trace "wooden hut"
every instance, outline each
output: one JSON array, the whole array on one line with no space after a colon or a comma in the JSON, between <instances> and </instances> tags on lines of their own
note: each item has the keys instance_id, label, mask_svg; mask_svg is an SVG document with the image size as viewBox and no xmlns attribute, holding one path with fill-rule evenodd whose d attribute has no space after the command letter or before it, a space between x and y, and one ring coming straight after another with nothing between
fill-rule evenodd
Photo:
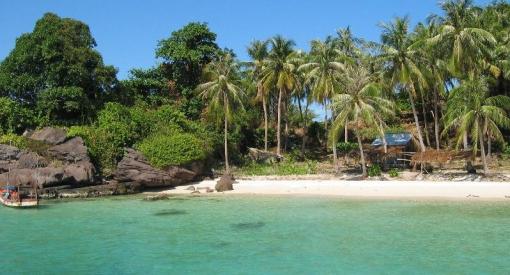
<instances>
[{"instance_id":1,"label":"wooden hut","mask_svg":"<svg viewBox=\"0 0 510 275\"><path fill-rule=\"evenodd\" d=\"M412 156L416 151L416 146L411 133L404 132L402 133L391 133L385 134L384 140L382 138L378 138L374 140L368 153L369 158L372 163L380 165L383 170L387 170L391 168L408 168ZM384 150L384 141L385 139L386 143L387 151Z\"/></svg>"}]
</instances>

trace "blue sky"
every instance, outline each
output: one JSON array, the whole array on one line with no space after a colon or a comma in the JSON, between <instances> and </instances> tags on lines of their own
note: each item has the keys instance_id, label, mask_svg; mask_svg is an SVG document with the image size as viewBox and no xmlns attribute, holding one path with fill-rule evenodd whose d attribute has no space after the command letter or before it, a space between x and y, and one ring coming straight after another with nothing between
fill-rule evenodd
<instances>
[{"instance_id":1,"label":"blue sky","mask_svg":"<svg viewBox=\"0 0 510 275\"><path fill-rule=\"evenodd\" d=\"M298 48L306 50L310 40L325 37L341 27L350 25L355 35L371 40L379 40L380 31L376 24L391 19L395 16L409 15L414 23L423 20L432 13L440 13L437 0L357 0L353 1L315 0L311 1L269 0L244 1L240 0L190 0L186 1L138 0L91 0L85 1L63 0L0 0L0 60L4 59L15 45L15 39L23 33L31 31L37 19L47 12L53 12L62 17L70 17L83 21L89 25L98 45L97 49L102 54L106 64L113 65L119 69L119 78L124 79L131 68L146 68L154 65L157 61L154 56L157 41L169 37L171 32L192 21L207 22L212 30L218 34L217 42L220 46L234 49L240 59L246 59L246 47L253 39L264 39L277 34L281 34L296 41ZM477 0L476 4L486 4L489 0Z\"/></svg>"}]
</instances>

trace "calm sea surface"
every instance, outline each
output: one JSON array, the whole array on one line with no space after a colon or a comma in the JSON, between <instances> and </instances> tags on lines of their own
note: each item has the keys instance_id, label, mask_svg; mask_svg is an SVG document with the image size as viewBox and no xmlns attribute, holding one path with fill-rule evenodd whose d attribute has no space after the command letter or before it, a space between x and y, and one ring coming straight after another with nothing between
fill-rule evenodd
<instances>
[{"instance_id":1,"label":"calm sea surface","mask_svg":"<svg viewBox=\"0 0 510 275\"><path fill-rule=\"evenodd\" d=\"M22 210L0 207L0 274L270 274L510 274L510 202L488 202L384 200L356 200L332 198L285 197L212 197L190 198L178 197L163 201L147 202L136 196L82 201L46 202L40 209Z\"/></svg>"}]
</instances>

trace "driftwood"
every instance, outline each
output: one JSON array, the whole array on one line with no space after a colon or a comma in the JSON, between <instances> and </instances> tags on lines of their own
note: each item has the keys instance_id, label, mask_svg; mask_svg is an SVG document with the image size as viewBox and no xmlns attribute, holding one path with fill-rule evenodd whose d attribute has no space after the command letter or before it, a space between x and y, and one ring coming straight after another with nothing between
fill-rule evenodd
<instances>
[{"instance_id":1,"label":"driftwood","mask_svg":"<svg viewBox=\"0 0 510 275\"><path fill-rule=\"evenodd\" d=\"M249 156L253 161L260 162L268 162L272 163L276 162L280 162L284 158L282 156L275 153L265 151L254 148L248 148L249 152Z\"/></svg>"}]
</instances>

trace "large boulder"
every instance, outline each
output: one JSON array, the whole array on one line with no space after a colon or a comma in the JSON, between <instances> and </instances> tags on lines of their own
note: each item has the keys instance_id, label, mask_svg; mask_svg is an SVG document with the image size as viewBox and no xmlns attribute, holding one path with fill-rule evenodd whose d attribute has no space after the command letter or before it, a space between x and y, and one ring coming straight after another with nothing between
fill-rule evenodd
<instances>
[{"instance_id":1,"label":"large boulder","mask_svg":"<svg viewBox=\"0 0 510 275\"><path fill-rule=\"evenodd\" d=\"M48 164L47 160L41 156L37 154L37 153L25 151L21 153L16 165L16 168L21 169L33 169L37 168L46 167Z\"/></svg>"},{"instance_id":2,"label":"large boulder","mask_svg":"<svg viewBox=\"0 0 510 275\"><path fill-rule=\"evenodd\" d=\"M114 179L120 183L132 184L141 186L142 188L161 187L171 187L191 182L197 175L196 173L184 168L176 166L172 166L166 169L159 169L151 166L145 157L137 151L133 149L126 149L124 157L118 164L117 169L114 174Z\"/></svg>"},{"instance_id":3,"label":"large boulder","mask_svg":"<svg viewBox=\"0 0 510 275\"><path fill-rule=\"evenodd\" d=\"M83 139L80 137L75 137L61 144L53 146L48 149L48 154L52 157L66 163L86 162L90 162L90 159L88 155L87 148L84 143Z\"/></svg>"},{"instance_id":4,"label":"large boulder","mask_svg":"<svg viewBox=\"0 0 510 275\"><path fill-rule=\"evenodd\" d=\"M279 162L283 160L282 156L275 153L270 152L261 150L254 148L248 148L248 154L251 160L258 162L274 163Z\"/></svg>"},{"instance_id":5,"label":"large boulder","mask_svg":"<svg viewBox=\"0 0 510 275\"><path fill-rule=\"evenodd\" d=\"M29 138L35 140L44 142L49 144L56 145L62 143L67 139L67 135L65 131L63 129L50 127L46 127L44 128L36 131L31 134Z\"/></svg>"},{"instance_id":6,"label":"large boulder","mask_svg":"<svg viewBox=\"0 0 510 275\"><path fill-rule=\"evenodd\" d=\"M21 150L16 147L3 144L0 144L0 161L7 161L16 160L19 158L21 151Z\"/></svg>"},{"instance_id":7,"label":"large boulder","mask_svg":"<svg viewBox=\"0 0 510 275\"><path fill-rule=\"evenodd\" d=\"M216 185L215 186L216 191L219 192L231 191L234 190L233 185L235 182L235 180L233 176L229 174L224 174L218 181Z\"/></svg>"}]
</instances>

